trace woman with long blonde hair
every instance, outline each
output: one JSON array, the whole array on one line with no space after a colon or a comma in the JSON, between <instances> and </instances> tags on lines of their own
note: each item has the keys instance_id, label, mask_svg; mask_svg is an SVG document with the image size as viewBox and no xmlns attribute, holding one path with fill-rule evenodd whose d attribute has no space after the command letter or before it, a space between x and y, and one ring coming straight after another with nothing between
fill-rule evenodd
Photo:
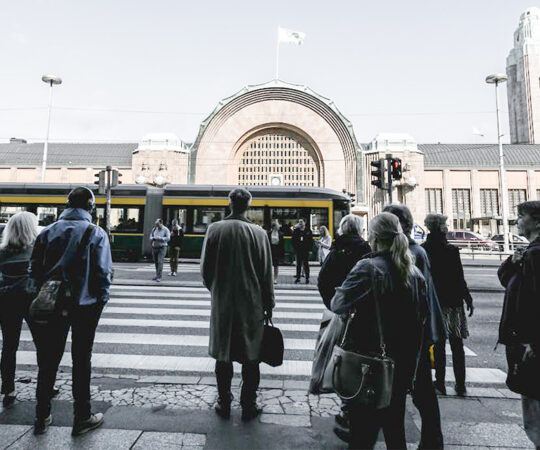
<instances>
[{"instance_id":1,"label":"woman with long blonde hair","mask_svg":"<svg viewBox=\"0 0 540 450\"><path fill-rule=\"evenodd\" d=\"M409 250L409 243L396 216L389 213L382 213L374 218L369 225L369 241L374 252L359 261L336 292L331 302L331 310L338 314L354 314L347 339L351 339L356 352L363 354L381 353L375 302L377 302L382 326L386 354L394 360L395 364L391 403L387 408L375 409L352 403L350 407L350 434L349 448L374 448L378 433L382 427L388 448L406 448L404 420L406 395L412 385L419 354L428 331L428 308L425 293L423 276L414 264L414 259Z\"/></svg>"},{"instance_id":2,"label":"woman with long blonde hair","mask_svg":"<svg viewBox=\"0 0 540 450\"><path fill-rule=\"evenodd\" d=\"M3 401L4 407L9 407L14 403L16 394L15 387L16 354L19 343L23 318L28 322L28 308L31 298L27 292L26 285L28 278L28 267L34 243L38 233L38 221L36 216L29 212L19 212L11 217L4 230L0 247L0 296L1 300L0 307L0 326L2 334L2 349L0 365L0 370L2 382L1 392L4 396Z\"/></svg>"}]
</instances>

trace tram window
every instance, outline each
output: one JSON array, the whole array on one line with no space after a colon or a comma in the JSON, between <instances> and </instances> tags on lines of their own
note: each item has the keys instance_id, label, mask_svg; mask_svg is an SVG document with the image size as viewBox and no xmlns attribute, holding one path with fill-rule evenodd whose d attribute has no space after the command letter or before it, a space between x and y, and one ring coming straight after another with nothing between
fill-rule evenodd
<instances>
[{"instance_id":1,"label":"tram window","mask_svg":"<svg viewBox=\"0 0 540 450\"><path fill-rule=\"evenodd\" d=\"M176 225L180 225L185 232L187 220L187 209L174 207L167 208L165 222L168 228L172 230L174 220Z\"/></svg>"},{"instance_id":2,"label":"tram window","mask_svg":"<svg viewBox=\"0 0 540 450\"><path fill-rule=\"evenodd\" d=\"M142 210L141 208L135 208L119 207L113 206L111 209L111 215L110 222L111 232L118 233L142 233L143 229ZM105 211L103 207L96 208L97 224L103 228L105 228Z\"/></svg>"},{"instance_id":3,"label":"tram window","mask_svg":"<svg viewBox=\"0 0 540 450\"><path fill-rule=\"evenodd\" d=\"M281 230L285 236L290 236L295 225L300 217L300 208L271 208L271 222L277 222L280 226Z\"/></svg>"},{"instance_id":4,"label":"tram window","mask_svg":"<svg viewBox=\"0 0 540 450\"><path fill-rule=\"evenodd\" d=\"M262 226L260 227L264 227L264 208L260 207L255 207L253 208L249 208L247 212L247 216L249 220L256 224Z\"/></svg>"},{"instance_id":5,"label":"tram window","mask_svg":"<svg viewBox=\"0 0 540 450\"><path fill-rule=\"evenodd\" d=\"M195 233L205 233L208 227L212 223L217 222L223 219L225 214L225 208L215 207L206 207L202 208L194 208L193 231Z\"/></svg>"},{"instance_id":6,"label":"tram window","mask_svg":"<svg viewBox=\"0 0 540 450\"><path fill-rule=\"evenodd\" d=\"M320 227L324 225L324 226L328 227L328 208L311 208L310 217L311 228L314 234L317 235L320 233Z\"/></svg>"},{"instance_id":7,"label":"tram window","mask_svg":"<svg viewBox=\"0 0 540 450\"><path fill-rule=\"evenodd\" d=\"M22 206L0 206L0 223L7 223L12 216L19 212L26 211L27 209L26 207Z\"/></svg>"},{"instance_id":8,"label":"tram window","mask_svg":"<svg viewBox=\"0 0 540 450\"><path fill-rule=\"evenodd\" d=\"M48 207L37 207L37 212L38 222L40 226L48 226L56 221L61 212L61 208L56 207L52 207L46 206Z\"/></svg>"}]
</instances>

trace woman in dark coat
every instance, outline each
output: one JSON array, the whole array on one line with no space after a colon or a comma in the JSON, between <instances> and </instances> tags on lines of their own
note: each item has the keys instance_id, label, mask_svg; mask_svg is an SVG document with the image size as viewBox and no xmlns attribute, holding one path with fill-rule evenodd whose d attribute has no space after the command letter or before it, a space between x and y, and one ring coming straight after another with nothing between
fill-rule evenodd
<instances>
[{"instance_id":1,"label":"woman in dark coat","mask_svg":"<svg viewBox=\"0 0 540 450\"><path fill-rule=\"evenodd\" d=\"M0 249L0 326L2 333L2 352L0 366L2 382L1 392L4 396L3 401L4 407L12 405L16 398L15 385L16 355L19 344L23 318L29 323L28 309L31 298L26 290L26 286L28 278L28 267L32 252L34 242L37 235L37 217L29 212L20 212L11 217L3 233Z\"/></svg>"},{"instance_id":2,"label":"woman in dark coat","mask_svg":"<svg viewBox=\"0 0 540 450\"><path fill-rule=\"evenodd\" d=\"M279 231L279 224L275 221L271 226L271 230L267 232L268 236L271 246L272 259L272 263L274 275L274 284L277 284L279 272L279 264L285 253L284 248L284 237L283 233Z\"/></svg>"},{"instance_id":3,"label":"woman in dark coat","mask_svg":"<svg viewBox=\"0 0 540 450\"><path fill-rule=\"evenodd\" d=\"M474 311L473 302L464 277L463 269L458 248L448 243L446 236L448 229L446 223L447 217L440 214L429 214L425 220L425 224L430 232L423 246L427 253L431 264L431 273L440 305L442 309L452 353L453 367L455 378L455 390L458 395L465 395L466 366L463 342L469 335L466 316L464 308L464 302L471 317ZM435 345L434 349L435 367L435 387L441 394L446 394L445 380L446 362L446 351L444 342Z\"/></svg>"},{"instance_id":4,"label":"woman in dark coat","mask_svg":"<svg viewBox=\"0 0 540 450\"><path fill-rule=\"evenodd\" d=\"M526 249L519 249L502 264L498 272L499 279L506 290L503 309L499 331L499 342L506 346L509 367L518 362L516 356L525 362L540 359L540 201L530 201L518 205L518 226L519 234L529 239L530 243ZM540 393L534 398L527 395L522 395L523 416L525 430L529 438L538 449L540 449ZM531 377L536 386L532 391L540 392L540 363L529 365L536 368Z\"/></svg>"},{"instance_id":5,"label":"woman in dark coat","mask_svg":"<svg viewBox=\"0 0 540 450\"><path fill-rule=\"evenodd\" d=\"M382 410L354 403L350 405L351 437L348 448L359 449L374 448L379 431L383 429L387 449L406 449L405 430L405 412L407 391L412 388L416 368L423 349L425 336L429 333L428 308L423 275L414 264L414 260L409 250L409 243L395 215L384 212L370 222L369 241L375 251L355 265L331 301L331 309L337 314L356 313L349 327L351 334L347 336L360 354L378 354L380 350L375 302L378 302L386 352L395 361L395 368L390 405Z\"/></svg>"}]
</instances>

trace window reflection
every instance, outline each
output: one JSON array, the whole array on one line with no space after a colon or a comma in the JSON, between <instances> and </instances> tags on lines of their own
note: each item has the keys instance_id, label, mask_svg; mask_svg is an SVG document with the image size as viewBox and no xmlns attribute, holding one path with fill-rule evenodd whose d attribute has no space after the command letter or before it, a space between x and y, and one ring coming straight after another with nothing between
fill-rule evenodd
<instances>
[{"instance_id":1,"label":"window reflection","mask_svg":"<svg viewBox=\"0 0 540 450\"><path fill-rule=\"evenodd\" d=\"M212 223L217 222L223 219L225 215L225 208L221 207L206 207L202 208L194 208L193 231L195 233L205 233L208 227Z\"/></svg>"}]
</instances>

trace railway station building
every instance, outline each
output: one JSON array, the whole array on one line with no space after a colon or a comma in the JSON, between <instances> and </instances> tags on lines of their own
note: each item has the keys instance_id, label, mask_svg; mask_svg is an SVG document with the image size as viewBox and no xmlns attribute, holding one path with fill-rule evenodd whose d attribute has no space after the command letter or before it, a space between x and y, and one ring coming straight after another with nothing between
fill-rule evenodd
<instances>
[{"instance_id":1,"label":"railway station building","mask_svg":"<svg viewBox=\"0 0 540 450\"><path fill-rule=\"evenodd\" d=\"M235 94L220 101L208 117L202 122L197 136L190 144L172 133L150 134L133 143L49 143L46 179L47 183L91 183L95 181L94 174L108 165L120 169L122 183L150 184L159 186L173 184L324 187L349 194L353 199L355 213L370 217L379 212L383 203L382 192L371 185L370 162L390 153L403 161L404 177L395 187L393 200L409 205L417 223L422 224L427 212L440 212L448 215L450 228L496 234L500 220L500 205L497 144L420 144L410 135L399 133L380 133L369 142L358 143L352 125L331 100L306 87L275 80L268 83L246 87ZM511 144L505 145L506 165L511 217L516 215L516 205L521 201L540 198L540 144ZM0 144L0 182L35 183L40 181L43 143L30 143L14 137L9 143Z\"/></svg>"}]
</instances>

